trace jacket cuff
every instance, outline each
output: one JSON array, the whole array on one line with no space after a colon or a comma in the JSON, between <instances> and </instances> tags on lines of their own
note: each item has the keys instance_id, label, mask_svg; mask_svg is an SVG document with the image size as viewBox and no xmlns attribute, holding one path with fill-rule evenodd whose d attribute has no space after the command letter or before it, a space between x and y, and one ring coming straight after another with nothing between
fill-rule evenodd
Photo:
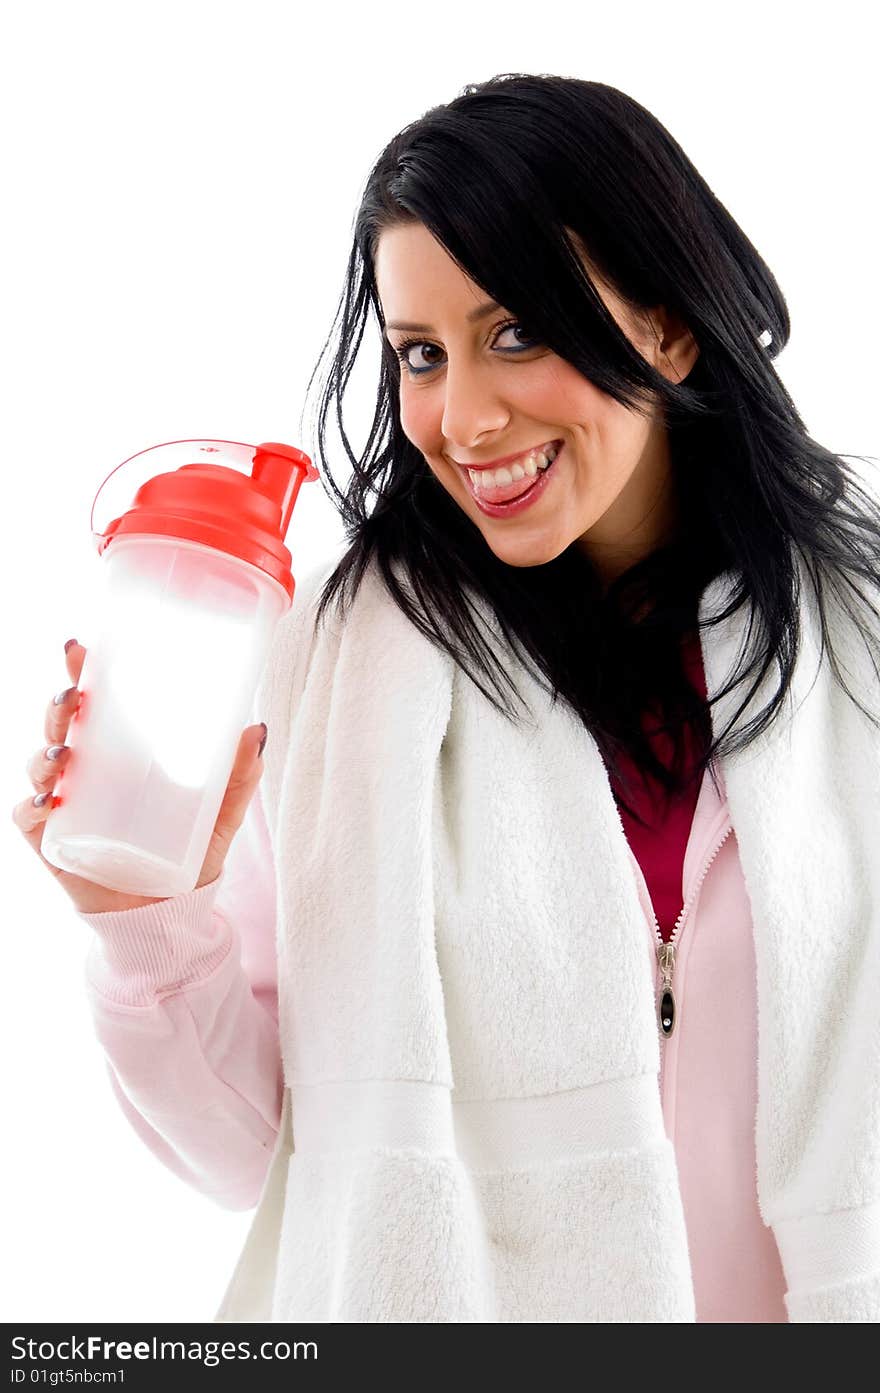
<instances>
[{"instance_id":1,"label":"jacket cuff","mask_svg":"<svg viewBox=\"0 0 880 1393\"><path fill-rule=\"evenodd\" d=\"M212 882L188 893L129 910L78 914L96 932L86 957L85 974L87 983L99 996L118 1005L148 1007L164 997L179 992L206 979L224 961L232 946L233 930L221 914L215 912L215 900L224 872Z\"/></svg>"},{"instance_id":2,"label":"jacket cuff","mask_svg":"<svg viewBox=\"0 0 880 1393\"><path fill-rule=\"evenodd\" d=\"M785 1304L792 1322L880 1322L880 1201L867 1205L799 1216L772 1224L786 1280Z\"/></svg>"}]
</instances>

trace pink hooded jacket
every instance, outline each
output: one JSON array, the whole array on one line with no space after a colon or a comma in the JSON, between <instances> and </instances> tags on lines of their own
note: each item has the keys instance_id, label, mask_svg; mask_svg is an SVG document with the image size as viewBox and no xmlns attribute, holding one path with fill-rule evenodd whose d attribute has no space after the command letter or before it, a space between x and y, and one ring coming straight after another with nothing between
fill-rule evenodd
<instances>
[{"instance_id":1,"label":"pink hooded jacket","mask_svg":"<svg viewBox=\"0 0 880 1393\"><path fill-rule=\"evenodd\" d=\"M171 1171L225 1208L249 1209L258 1203L278 1131L283 1083L277 1007L274 875L265 813L259 792L252 802L219 878L200 889L139 910L79 916L96 930L86 963L87 996L118 1101L140 1138ZM657 948L677 928L673 984L677 1017L672 1035L661 1039L660 1085L666 1130L674 1145L688 1236L698 1322L787 1322L784 1275L775 1239L760 1215L756 1191L757 1001L751 913L719 768L720 799L707 772L696 797L680 801L658 827L645 828L621 813L645 917L645 946L660 984ZM694 682L704 683L698 643L687 649Z\"/></svg>"},{"instance_id":2,"label":"pink hooded jacket","mask_svg":"<svg viewBox=\"0 0 880 1393\"><path fill-rule=\"evenodd\" d=\"M721 798L706 772L697 794L676 800L663 820L652 819L652 804L637 783L631 796L641 814L655 825L645 828L619 809L630 848L652 952L675 936L675 1026L669 1038L661 1038L660 1084L666 1132L674 1144L687 1229L698 1322L788 1322L784 1298L786 1282L775 1238L760 1216L756 1190L755 1117L757 1102L757 995L750 909L725 794L722 770L715 764ZM694 636L684 651L688 674L704 700L707 694L699 642ZM653 735L654 749L665 759L671 754L670 742ZM691 759L695 756L694 741L688 741Z\"/></svg>"}]
</instances>

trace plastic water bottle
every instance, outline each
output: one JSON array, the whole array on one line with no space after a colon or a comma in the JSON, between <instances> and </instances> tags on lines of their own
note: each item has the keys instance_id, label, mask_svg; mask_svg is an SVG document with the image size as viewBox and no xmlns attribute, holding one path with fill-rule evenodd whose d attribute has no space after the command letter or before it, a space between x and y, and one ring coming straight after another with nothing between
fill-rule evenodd
<instances>
[{"instance_id":1,"label":"plastic water bottle","mask_svg":"<svg viewBox=\"0 0 880 1393\"><path fill-rule=\"evenodd\" d=\"M130 457L165 470L139 487L132 506L102 531L92 531L102 563L101 615L96 639L89 644L78 684L82 698L68 730L70 754L54 788L58 802L47 819L41 849L51 864L113 890L161 898L195 888L230 776L242 730L247 725L277 623L293 602L295 584L285 537L301 483L318 479L318 472L303 451L278 443L254 445L214 440L170 441Z\"/></svg>"}]
</instances>

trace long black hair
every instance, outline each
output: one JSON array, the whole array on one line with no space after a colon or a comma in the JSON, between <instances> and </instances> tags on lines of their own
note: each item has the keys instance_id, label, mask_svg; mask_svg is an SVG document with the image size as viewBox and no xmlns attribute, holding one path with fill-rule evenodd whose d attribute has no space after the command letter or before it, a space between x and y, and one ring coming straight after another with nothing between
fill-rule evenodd
<instances>
[{"instance_id":1,"label":"long black hair","mask_svg":"<svg viewBox=\"0 0 880 1393\"><path fill-rule=\"evenodd\" d=\"M506 641L540 684L567 701L596 740L623 807L638 816L624 798L627 756L666 798L693 786L717 755L746 748L773 720L786 697L799 650L800 556L818 600L823 642L837 679L864 714L875 720L845 685L830 641L824 587L828 585L862 635L880 608L880 504L847 462L812 439L772 363L790 337L789 315L781 290L761 256L663 125L633 98L603 83L553 75L501 74L428 111L389 141L369 175L357 215L343 294L308 390L336 333L317 413L317 455L344 524L347 549L322 590L315 625L335 595L355 594L371 560L396 604L427 637L449 653L499 711L515 720L504 693L517 697L515 684L485 641L467 598L468 586L487 602ZM677 534L605 587L583 548L573 545L539 567L513 567L499 560L402 430L399 409L400 359L382 334L375 414L362 452L353 451L343 424L342 401L372 309L381 334L384 324L374 273L377 238L389 226L422 223L475 283L524 323L528 331L616 401L639 412L651 400L661 402L681 519ZM682 644L697 633L699 597L709 581L732 570L737 584L722 619L749 605L748 642L738 671L716 701L740 683L748 689L728 726L713 739L710 706L687 677ZM638 313L661 304L681 317L697 341L700 355L684 381L673 384L651 367L614 322L571 240L572 231L605 281ZM325 431L331 410L353 472L344 492L332 478ZM775 660L781 680L771 700L743 729L733 728ZM649 710L675 747L668 766L657 758L644 729ZM698 767L687 778L685 730L697 735Z\"/></svg>"}]
</instances>

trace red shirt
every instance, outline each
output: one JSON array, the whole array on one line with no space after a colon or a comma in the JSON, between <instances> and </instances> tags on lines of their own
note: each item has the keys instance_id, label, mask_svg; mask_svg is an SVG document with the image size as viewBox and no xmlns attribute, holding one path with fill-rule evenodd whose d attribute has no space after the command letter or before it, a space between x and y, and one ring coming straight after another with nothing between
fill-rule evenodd
<instances>
[{"instance_id":1,"label":"red shirt","mask_svg":"<svg viewBox=\"0 0 880 1393\"><path fill-rule=\"evenodd\" d=\"M650 825L642 826L623 809L619 810L627 837L645 878L664 941L668 941L683 907L682 885L684 859L699 792L699 783L695 780L685 795L675 797L664 816L658 793L649 792L642 781L635 776L629 800ZM699 640L696 633L684 643L685 664L689 677L702 697L706 698L706 686ZM673 743L669 734L651 735L652 746L661 761L668 764L671 758ZM692 731L689 727L686 732L688 767L692 768L697 756L697 745ZM627 772L636 776L636 766L627 756L621 759ZM643 718L643 728L650 735L648 723Z\"/></svg>"}]
</instances>

